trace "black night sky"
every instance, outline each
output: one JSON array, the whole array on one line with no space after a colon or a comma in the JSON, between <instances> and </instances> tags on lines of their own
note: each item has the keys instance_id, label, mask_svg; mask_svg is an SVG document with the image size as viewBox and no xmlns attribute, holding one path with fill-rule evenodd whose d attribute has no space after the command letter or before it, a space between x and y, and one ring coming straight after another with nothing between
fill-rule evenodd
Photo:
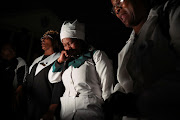
<instances>
[{"instance_id":1,"label":"black night sky","mask_svg":"<svg viewBox=\"0 0 180 120\"><path fill-rule=\"evenodd\" d=\"M117 57L118 53L122 48L129 37L131 29L125 27L116 17L111 14L111 4L110 0L59 0L40 1L20 0L18 1L14 0L12 1L4 1L1 5L0 10L1 16L0 23L1 39L1 43L8 41L14 42L17 48L18 55L24 58L27 62L30 65L35 57L42 54L40 43L40 39L44 32L50 29L58 30L59 32L62 22L65 20L73 20L78 19L86 24L86 35L87 41L98 49L105 51L109 57L114 61L115 70L117 66Z\"/></svg>"}]
</instances>

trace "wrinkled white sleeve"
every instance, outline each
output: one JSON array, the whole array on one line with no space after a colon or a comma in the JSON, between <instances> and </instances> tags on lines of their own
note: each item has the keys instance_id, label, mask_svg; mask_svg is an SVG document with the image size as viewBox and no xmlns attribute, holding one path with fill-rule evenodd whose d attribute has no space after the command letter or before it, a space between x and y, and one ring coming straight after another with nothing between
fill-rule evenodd
<instances>
[{"instance_id":1,"label":"wrinkled white sleeve","mask_svg":"<svg viewBox=\"0 0 180 120\"><path fill-rule=\"evenodd\" d=\"M61 72L53 72L53 66L52 64L50 71L49 69L48 78L51 84L52 83L56 83L61 81L62 80L61 77Z\"/></svg>"},{"instance_id":2,"label":"wrinkled white sleeve","mask_svg":"<svg viewBox=\"0 0 180 120\"><path fill-rule=\"evenodd\" d=\"M95 64L97 73L98 73L100 79L101 85L102 94L102 98L105 100L110 96L113 91L114 78L113 73L113 67L112 62L108 57L103 51L98 50L94 53L93 57Z\"/></svg>"}]
</instances>

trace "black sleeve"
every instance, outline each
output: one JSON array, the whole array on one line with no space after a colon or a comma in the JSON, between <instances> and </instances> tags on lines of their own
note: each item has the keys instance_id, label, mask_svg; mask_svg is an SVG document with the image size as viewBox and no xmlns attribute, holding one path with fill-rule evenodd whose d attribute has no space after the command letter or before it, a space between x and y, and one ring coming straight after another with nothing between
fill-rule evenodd
<instances>
[{"instance_id":1,"label":"black sleeve","mask_svg":"<svg viewBox=\"0 0 180 120\"><path fill-rule=\"evenodd\" d=\"M18 86L23 84L23 80L25 76L24 77L25 73L25 66L20 67L17 71L17 76Z\"/></svg>"},{"instance_id":2,"label":"black sleeve","mask_svg":"<svg viewBox=\"0 0 180 120\"><path fill-rule=\"evenodd\" d=\"M60 102L60 98L63 94L65 90L65 89L64 85L62 81L61 81L57 83L54 83L53 86L53 91L52 95L51 104L59 104Z\"/></svg>"}]
</instances>

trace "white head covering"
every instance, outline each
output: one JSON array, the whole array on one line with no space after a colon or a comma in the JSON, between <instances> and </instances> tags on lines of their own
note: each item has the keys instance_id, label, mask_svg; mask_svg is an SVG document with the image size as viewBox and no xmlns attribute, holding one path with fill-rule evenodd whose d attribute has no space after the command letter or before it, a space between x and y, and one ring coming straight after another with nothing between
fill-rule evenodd
<instances>
[{"instance_id":1,"label":"white head covering","mask_svg":"<svg viewBox=\"0 0 180 120\"><path fill-rule=\"evenodd\" d=\"M85 28L84 24L80 23L79 23L76 19L73 23L65 21L62 26L61 28L60 35L61 43L62 41L62 39L65 38L75 38L83 40L85 40Z\"/></svg>"}]
</instances>

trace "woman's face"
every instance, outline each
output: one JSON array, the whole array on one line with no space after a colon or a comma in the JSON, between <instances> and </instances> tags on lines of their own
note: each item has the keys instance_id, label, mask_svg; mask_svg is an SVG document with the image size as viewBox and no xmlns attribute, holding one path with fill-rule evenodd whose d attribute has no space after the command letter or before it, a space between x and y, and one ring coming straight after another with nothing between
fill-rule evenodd
<instances>
[{"instance_id":1,"label":"woman's face","mask_svg":"<svg viewBox=\"0 0 180 120\"><path fill-rule=\"evenodd\" d=\"M62 43L63 45L65 50L68 51L69 56L70 55L75 55L73 56L80 54L81 50L80 49L80 41L78 39L74 38L64 38L63 40L62 38Z\"/></svg>"},{"instance_id":2,"label":"woman's face","mask_svg":"<svg viewBox=\"0 0 180 120\"><path fill-rule=\"evenodd\" d=\"M51 43L51 38L44 36L46 37L41 38L41 45L43 50L46 51L52 49L53 49L52 42Z\"/></svg>"},{"instance_id":3,"label":"woman's face","mask_svg":"<svg viewBox=\"0 0 180 120\"><path fill-rule=\"evenodd\" d=\"M6 60L10 60L16 56L16 53L15 52L10 45L6 44L8 45L4 45L1 50L1 54L2 58Z\"/></svg>"}]
</instances>

